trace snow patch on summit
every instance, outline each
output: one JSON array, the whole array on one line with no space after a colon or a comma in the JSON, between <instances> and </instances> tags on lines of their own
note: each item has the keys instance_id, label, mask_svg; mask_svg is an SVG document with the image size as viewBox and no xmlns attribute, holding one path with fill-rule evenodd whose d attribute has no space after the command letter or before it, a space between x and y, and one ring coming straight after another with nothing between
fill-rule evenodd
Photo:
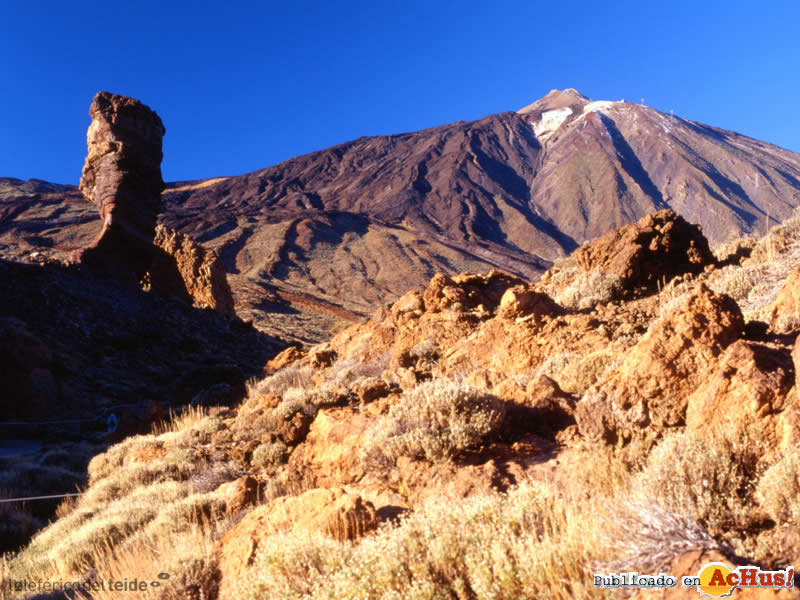
<instances>
[{"instance_id":1,"label":"snow patch on summit","mask_svg":"<svg viewBox=\"0 0 800 600\"><path fill-rule=\"evenodd\" d=\"M598 112L612 108L617 103L612 101L596 101L588 103L584 106L583 110L583 114L587 114L591 112Z\"/></svg>"},{"instance_id":2,"label":"snow patch on summit","mask_svg":"<svg viewBox=\"0 0 800 600\"><path fill-rule=\"evenodd\" d=\"M568 107L544 112L539 120L533 124L534 133L538 137L544 140L551 136L564 122L573 113L572 109Z\"/></svg>"}]
</instances>

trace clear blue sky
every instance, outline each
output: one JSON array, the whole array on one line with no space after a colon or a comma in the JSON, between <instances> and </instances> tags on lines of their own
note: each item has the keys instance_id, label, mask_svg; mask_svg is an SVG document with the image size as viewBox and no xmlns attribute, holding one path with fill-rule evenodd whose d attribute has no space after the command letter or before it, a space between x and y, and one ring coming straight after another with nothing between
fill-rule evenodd
<instances>
[{"instance_id":1,"label":"clear blue sky","mask_svg":"<svg viewBox=\"0 0 800 600\"><path fill-rule=\"evenodd\" d=\"M89 103L100 89L137 97L160 113L166 127L163 172L168 181L244 173L360 136L403 132L520 108L556 88L574 87L592 99L640 101L683 117L734 130L800 152L800 42L800 2L756 2L528 1L390 2L273 2L29 1L0 2L0 175L77 184L85 154Z\"/></svg>"}]
</instances>

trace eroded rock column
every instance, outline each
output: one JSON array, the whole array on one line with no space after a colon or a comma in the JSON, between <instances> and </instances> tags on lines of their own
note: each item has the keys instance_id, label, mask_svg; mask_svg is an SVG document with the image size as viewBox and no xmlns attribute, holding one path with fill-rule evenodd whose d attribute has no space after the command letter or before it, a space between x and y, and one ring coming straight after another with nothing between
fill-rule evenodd
<instances>
[{"instance_id":1,"label":"eroded rock column","mask_svg":"<svg viewBox=\"0 0 800 600\"><path fill-rule=\"evenodd\" d=\"M139 279L144 275L152 259L153 241L157 218L161 205L161 193L164 187L161 171L162 151L162 140L165 130L162 121L154 111L136 99L101 91L95 96L89 111L92 121L87 134L88 154L83 168L80 189L85 198L97 205L102 221L102 228L96 239L88 246L76 252L75 258L84 263L101 263L133 272Z\"/></svg>"}]
</instances>

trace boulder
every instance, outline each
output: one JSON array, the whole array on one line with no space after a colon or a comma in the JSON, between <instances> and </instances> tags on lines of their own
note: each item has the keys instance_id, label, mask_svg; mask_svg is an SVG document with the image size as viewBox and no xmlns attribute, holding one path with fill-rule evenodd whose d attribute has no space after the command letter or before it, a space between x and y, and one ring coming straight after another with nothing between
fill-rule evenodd
<instances>
[{"instance_id":1,"label":"boulder","mask_svg":"<svg viewBox=\"0 0 800 600\"><path fill-rule=\"evenodd\" d=\"M573 255L579 268L587 272L595 269L618 276L624 288L630 290L643 286L653 288L679 274L702 272L706 266L716 262L700 226L691 224L671 210L662 210L611 232L577 249Z\"/></svg>"},{"instance_id":2,"label":"boulder","mask_svg":"<svg viewBox=\"0 0 800 600\"><path fill-rule=\"evenodd\" d=\"M501 298L497 312L499 316L509 319L521 318L532 314L541 315L554 315L559 313L559 306L546 294L536 291L532 288L526 285L518 285L506 290Z\"/></svg>"},{"instance_id":3,"label":"boulder","mask_svg":"<svg viewBox=\"0 0 800 600\"><path fill-rule=\"evenodd\" d=\"M376 419L366 414L347 409L325 409L319 411L311 425L305 440L291 455L289 465L298 474L313 475L312 484L319 486L335 486L358 482L365 474L364 467L359 457L359 453L365 433Z\"/></svg>"},{"instance_id":4,"label":"boulder","mask_svg":"<svg viewBox=\"0 0 800 600\"><path fill-rule=\"evenodd\" d=\"M488 275L482 275L463 273L452 277L439 273L434 276L423 294L422 300L426 311L433 312L440 312L448 309L453 310L464 310L477 309L482 306L487 313L493 312L498 306L503 295L508 288L524 284L523 280L492 269ZM404 302L412 302L409 297Z\"/></svg>"},{"instance_id":5,"label":"boulder","mask_svg":"<svg viewBox=\"0 0 800 600\"><path fill-rule=\"evenodd\" d=\"M359 538L377 527L378 517L373 505L359 496L339 488L333 489L318 488L307 491L299 496L278 498L270 503L257 507L227 532L220 542L219 563L222 579L222 598L231 597L237 581L251 564L258 551L268 540L270 535L282 531L301 531L321 533L339 540L351 540Z\"/></svg>"},{"instance_id":6,"label":"boulder","mask_svg":"<svg viewBox=\"0 0 800 600\"><path fill-rule=\"evenodd\" d=\"M796 383L800 382L800 336L795 342L794 346L792 350L791 355L794 367L795 377Z\"/></svg>"},{"instance_id":7,"label":"boulder","mask_svg":"<svg viewBox=\"0 0 800 600\"><path fill-rule=\"evenodd\" d=\"M608 372L583 395L576 408L575 417L581 434L588 439L610 442L627 441L634 437L659 435L665 428L683 425L686 417L687 399L715 370L719 355L742 334L744 322L739 306L729 296L715 294L703 284L698 284L684 304L654 323L618 366Z\"/></svg>"},{"instance_id":8,"label":"boulder","mask_svg":"<svg viewBox=\"0 0 800 600\"><path fill-rule=\"evenodd\" d=\"M224 500L227 512L234 515L244 508L255 503L258 500L259 490L258 482L251 476L247 475L239 478L233 481L222 484L217 490L217 495Z\"/></svg>"},{"instance_id":9,"label":"boulder","mask_svg":"<svg viewBox=\"0 0 800 600\"><path fill-rule=\"evenodd\" d=\"M104 263L132 272L139 278L143 277L152 259L152 244L161 203L161 193L164 187L161 171L162 141L165 129L161 120L156 113L136 99L101 91L95 97L89 111L92 121L87 134L88 152L80 183L80 189L85 198L97 206L102 220L102 229L94 241L88 246L76 252L74 258L85 263Z\"/></svg>"},{"instance_id":10,"label":"boulder","mask_svg":"<svg viewBox=\"0 0 800 600\"><path fill-rule=\"evenodd\" d=\"M787 407L787 396L794 383L792 359L787 349L743 340L738 340L729 346L721 357L715 370L705 382L689 397L686 418L687 428L701 432L710 432L721 427L738 431L745 431L754 439L764 443L764 448L775 449L783 445L784 427L777 416Z\"/></svg>"},{"instance_id":11,"label":"boulder","mask_svg":"<svg viewBox=\"0 0 800 600\"><path fill-rule=\"evenodd\" d=\"M368 377L360 380L354 385L354 390L361 404L369 403L387 396L391 393L392 389L383 379L376 377Z\"/></svg>"},{"instance_id":12,"label":"boulder","mask_svg":"<svg viewBox=\"0 0 800 600\"><path fill-rule=\"evenodd\" d=\"M267 369L272 372L277 371L285 367L290 365L305 356L305 353L301 349L293 345L288 347L279 353L266 364Z\"/></svg>"},{"instance_id":13,"label":"boulder","mask_svg":"<svg viewBox=\"0 0 800 600\"><path fill-rule=\"evenodd\" d=\"M769 314L770 323L775 330L782 331L795 331L800 330L800 268L797 268L789 274L784 284L775 300L770 307Z\"/></svg>"},{"instance_id":14,"label":"boulder","mask_svg":"<svg viewBox=\"0 0 800 600\"><path fill-rule=\"evenodd\" d=\"M336 351L330 348L328 344L323 344L312 349L309 353L310 365L316 370L324 369L332 366L338 357Z\"/></svg>"},{"instance_id":15,"label":"boulder","mask_svg":"<svg viewBox=\"0 0 800 600\"><path fill-rule=\"evenodd\" d=\"M329 489L319 488L310 490L297 497L281 497L272 502L265 513L267 522L275 529L302 529L319 532L338 540L351 540L359 538L377 527L378 523L377 515L371 502L365 500L359 495L349 493L340 488Z\"/></svg>"}]
</instances>

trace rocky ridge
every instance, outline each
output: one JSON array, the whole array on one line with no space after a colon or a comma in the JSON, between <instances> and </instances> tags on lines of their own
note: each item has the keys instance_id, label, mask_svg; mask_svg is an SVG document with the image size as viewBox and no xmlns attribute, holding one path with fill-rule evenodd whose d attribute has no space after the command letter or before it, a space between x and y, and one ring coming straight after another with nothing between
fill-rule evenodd
<instances>
[{"instance_id":1,"label":"rocky ridge","mask_svg":"<svg viewBox=\"0 0 800 600\"><path fill-rule=\"evenodd\" d=\"M800 202L800 161L795 153L730 132L625 101L593 101L572 90L555 90L524 109L404 134L362 138L244 175L166 184L160 222L217 252L226 269L240 314L276 336L308 343L326 339L335 323L358 321L413 288L424 287L435 273L483 272L492 267L530 281L582 243L666 208L699 225L712 246L739 236L759 234L788 216ZM17 256L91 242L93 227L87 227L90 210L74 205L75 188L6 180L0 187L1 247Z\"/></svg>"},{"instance_id":2,"label":"rocky ridge","mask_svg":"<svg viewBox=\"0 0 800 600\"><path fill-rule=\"evenodd\" d=\"M289 348L270 361L270 375L250 386L244 403L189 419L165 433L133 438L91 461L89 495L73 508L121 520L118 503L157 491L148 479L131 488L124 498L105 498L103 490L137 478L143 464L158 482L168 481L180 498L168 499L139 526L116 542L147 564L155 540L173 547L192 539L193 571L173 561L175 594L201 588L208 597L235 598L406 593L422 582L443 594L480 590L504 580L512 597L537 597L571 581L561 597L607 597L590 583L598 564L642 572L657 569L695 575L697 555L773 568L798 561L800 546L794 527L798 426L798 327L785 300L800 263L792 248L800 236L800 219L789 220L759 242L716 257L699 230L670 211L661 211L583 247L559 263L536 284L506 273L435 275L423 290L412 290L368 319L309 349ZM766 265L783 276L774 296L761 295L764 306L738 306L750 294L739 279ZM58 521L35 538L11 568L29 574L50 568L35 552L65 533ZM216 525L201 535L164 529L155 515L159 510L191 523L194 507ZM116 560L79 545L75 551L112 570ZM81 577L87 567L75 559L59 573ZM570 301L577 285L592 302ZM775 597L796 597L795 590L781 590Z\"/></svg>"}]
</instances>

